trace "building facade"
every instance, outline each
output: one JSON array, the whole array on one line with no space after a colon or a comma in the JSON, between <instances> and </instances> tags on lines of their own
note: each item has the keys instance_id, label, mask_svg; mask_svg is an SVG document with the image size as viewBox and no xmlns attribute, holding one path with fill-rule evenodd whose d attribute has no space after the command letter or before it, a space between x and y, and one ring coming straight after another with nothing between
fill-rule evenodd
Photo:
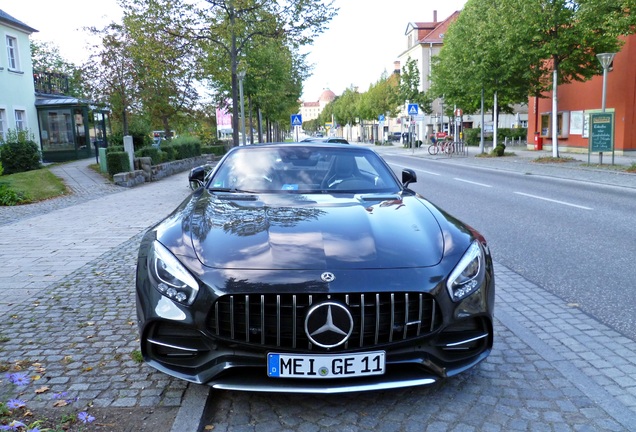
<instances>
[{"instance_id":1,"label":"building facade","mask_svg":"<svg viewBox=\"0 0 636 432\"><path fill-rule=\"evenodd\" d=\"M37 30L18 20L0 9L0 141L4 141L9 130L18 131L28 131L33 134L34 140L40 145L37 114L35 104L35 92L33 79L29 35Z\"/></svg>"},{"instance_id":2,"label":"building facade","mask_svg":"<svg viewBox=\"0 0 636 432\"><path fill-rule=\"evenodd\" d=\"M89 101L68 96L68 78L61 74L45 71L34 71L32 62L29 37L36 30L0 9L0 43L4 49L0 48L0 143L4 140L10 130L17 131L27 130L38 145L42 154L42 160L46 162L59 162L86 158L96 155L98 147L107 145L107 137L110 131L109 110L94 105Z\"/></svg>"},{"instance_id":3,"label":"building facade","mask_svg":"<svg viewBox=\"0 0 636 432\"><path fill-rule=\"evenodd\" d=\"M322 92L317 101L309 101L301 103L300 111L303 121L309 121L317 119L325 107L337 97L334 92L327 88Z\"/></svg>"},{"instance_id":4,"label":"building facade","mask_svg":"<svg viewBox=\"0 0 636 432\"><path fill-rule=\"evenodd\" d=\"M607 74L606 85L606 110L614 112L614 149L616 154L636 153L636 135L633 131L636 127L636 67L636 35L630 35L624 39L625 43L620 52L616 54ZM558 98L557 133L559 150L578 153L588 153L589 138L588 123L590 113L598 112L602 109L603 76L596 76L585 82L574 82L558 86L557 93ZM542 148L552 150L552 92L546 92L539 98L529 98L530 117L528 128L528 143L540 142Z\"/></svg>"}]
</instances>

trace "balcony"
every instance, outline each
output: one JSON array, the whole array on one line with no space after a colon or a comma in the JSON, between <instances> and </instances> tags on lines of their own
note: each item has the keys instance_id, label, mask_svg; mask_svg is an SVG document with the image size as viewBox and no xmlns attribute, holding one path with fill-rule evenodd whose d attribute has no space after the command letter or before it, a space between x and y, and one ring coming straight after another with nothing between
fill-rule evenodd
<instances>
[{"instance_id":1,"label":"balcony","mask_svg":"<svg viewBox=\"0 0 636 432\"><path fill-rule=\"evenodd\" d=\"M35 92L39 94L56 95L68 95L69 91L69 79L67 75L59 73L34 70L33 77L34 80Z\"/></svg>"}]
</instances>

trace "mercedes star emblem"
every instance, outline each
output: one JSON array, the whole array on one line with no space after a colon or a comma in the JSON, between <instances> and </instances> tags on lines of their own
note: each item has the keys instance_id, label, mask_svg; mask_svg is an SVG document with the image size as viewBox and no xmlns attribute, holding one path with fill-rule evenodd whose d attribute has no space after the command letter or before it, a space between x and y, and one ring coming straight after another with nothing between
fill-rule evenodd
<instances>
[{"instance_id":1,"label":"mercedes star emblem","mask_svg":"<svg viewBox=\"0 0 636 432\"><path fill-rule=\"evenodd\" d=\"M329 272L325 272L321 274L321 279L322 281L327 283L332 282L335 280L335 276L333 273Z\"/></svg>"},{"instance_id":2,"label":"mercedes star emblem","mask_svg":"<svg viewBox=\"0 0 636 432\"><path fill-rule=\"evenodd\" d=\"M305 321L305 331L310 341L317 346L324 348L332 348L344 344L349 338L353 331L353 318L349 310L343 305L339 303L331 301L326 301L312 306L307 313Z\"/></svg>"}]
</instances>

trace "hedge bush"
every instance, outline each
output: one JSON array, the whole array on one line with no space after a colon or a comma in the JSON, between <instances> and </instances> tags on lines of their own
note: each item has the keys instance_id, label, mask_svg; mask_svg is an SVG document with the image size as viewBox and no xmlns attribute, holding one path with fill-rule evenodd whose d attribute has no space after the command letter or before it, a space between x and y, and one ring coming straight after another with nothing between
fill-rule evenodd
<instances>
[{"instance_id":1,"label":"hedge bush","mask_svg":"<svg viewBox=\"0 0 636 432\"><path fill-rule=\"evenodd\" d=\"M5 139L4 143L0 148L0 162L3 167L4 176L5 175L33 170L41 168L41 156L39 148L32 135L27 131L17 131L9 130Z\"/></svg>"},{"instance_id":2,"label":"hedge bush","mask_svg":"<svg viewBox=\"0 0 636 432\"><path fill-rule=\"evenodd\" d=\"M176 159L177 152L175 148L169 144L164 143L161 147L160 150L161 157L160 160L161 163L166 162L172 161Z\"/></svg>"},{"instance_id":3,"label":"hedge bush","mask_svg":"<svg viewBox=\"0 0 636 432\"><path fill-rule=\"evenodd\" d=\"M498 157L504 156L506 146L503 144L499 144L492 150L492 154Z\"/></svg>"},{"instance_id":4,"label":"hedge bush","mask_svg":"<svg viewBox=\"0 0 636 432\"><path fill-rule=\"evenodd\" d=\"M211 145L209 146L202 146L201 149L201 153L204 154L212 154L218 156L223 156L226 152L225 147L222 145Z\"/></svg>"},{"instance_id":5,"label":"hedge bush","mask_svg":"<svg viewBox=\"0 0 636 432\"><path fill-rule=\"evenodd\" d=\"M155 165L161 163L162 159L161 152L159 148L151 147L145 147L135 152L135 157L151 157L151 163Z\"/></svg>"},{"instance_id":6,"label":"hedge bush","mask_svg":"<svg viewBox=\"0 0 636 432\"><path fill-rule=\"evenodd\" d=\"M118 173L124 172L128 172L131 170L129 158L127 152L115 152L113 151L106 154L107 162L108 172L111 177Z\"/></svg>"},{"instance_id":7,"label":"hedge bush","mask_svg":"<svg viewBox=\"0 0 636 432\"><path fill-rule=\"evenodd\" d=\"M113 152L125 152L125 150L123 145L108 145L110 146L106 147L106 152L107 154Z\"/></svg>"}]
</instances>

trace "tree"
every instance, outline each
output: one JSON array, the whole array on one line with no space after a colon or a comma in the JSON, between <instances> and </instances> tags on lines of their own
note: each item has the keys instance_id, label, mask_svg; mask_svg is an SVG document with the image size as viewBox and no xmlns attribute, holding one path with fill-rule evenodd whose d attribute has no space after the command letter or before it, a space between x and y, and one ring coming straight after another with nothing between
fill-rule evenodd
<instances>
[{"instance_id":1,"label":"tree","mask_svg":"<svg viewBox=\"0 0 636 432\"><path fill-rule=\"evenodd\" d=\"M287 0L273 2L269 0L209 0L192 2L185 0L129 0L131 4L142 5L148 3L156 4L158 8L167 12L165 19L177 35L199 43L204 51L214 53L217 62L229 65L233 120L233 130L234 144L238 145L238 81L237 74L240 64L249 48L255 48L255 44L281 38L284 34L286 40L299 46L311 43L314 37L324 31L326 25L336 13L332 1L324 2L320 0Z\"/></svg>"},{"instance_id":2,"label":"tree","mask_svg":"<svg viewBox=\"0 0 636 432\"><path fill-rule=\"evenodd\" d=\"M420 109L427 114L432 114L432 100L430 96L420 90L421 77L417 62L409 57L402 70L399 83L399 105L403 104L407 100L411 103L415 103L419 105Z\"/></svg>"},{"instance_id":3,"label":"tree","mask_svg":"<svg viewBox=\"0 0 636 432\"><path fill-rule=\"evenodd\" d=\"M165 22L164 11L154 2L142 5L146 8L137 7L133 4L121 3L124 10L123 27L130 38L129 53L135 69L138 101L142 104L144 114L154 123L161 126L167 137L171 137L173 126L178 115L193 111L198 100L198 93L195 85L197 52L196 47L187 40L166 29L170 29L170 22Z\"/></svg>"},{"instance_id":4,"label":"tree","mask_svg":"<svg viewBox=\"0 0 636 432\"><path fill-rule=\"evenodd\" d=\"M496 118L502 106L504 111L512 105L527 102L529 91L531 69L527 50L532 46L531 41L532 31L517 33L529 13L527 3L519 0L469 0L456 21L451 24L444 37L444 44L439 54L434 60L431 75L432 84L428 93L432 98L443 97L448 107L456 106L467 112L479 112L483 101L484 109L492 109L494 118L494 139L496 143L497 123Z\"/></svg>"},{"instance_id":5,"label":"tree","mask_svg":"<svg viewBox=\"0 0 636 432\"><path fill-rule=\"evenodd\" d=\"M128 135L128 118L129 110L134 107L139 89L137 85L137 71L130 51L132 42L131 38L125 27L119 24L112 23L102 29L88 28L89 32L101 38L101 45L94 46L89 60L83 67L88 83L88 91L92 100L100 103L107 104L111 107L113 119L121 123L123 135Z\"/></svg>"}]
</instances>

